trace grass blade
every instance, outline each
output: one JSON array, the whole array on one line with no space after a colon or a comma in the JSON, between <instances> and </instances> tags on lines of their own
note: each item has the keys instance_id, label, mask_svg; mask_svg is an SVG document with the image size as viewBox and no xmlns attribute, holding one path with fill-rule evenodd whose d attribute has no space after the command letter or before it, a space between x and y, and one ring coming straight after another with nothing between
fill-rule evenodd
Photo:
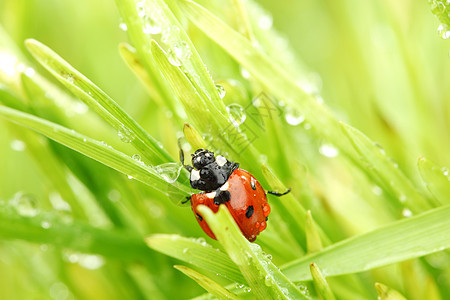
<instances>
[{"instance_id":1,"label":"grass blade","mask_svg":"<svg viewBox=\"0 0 450 300\"><path fill-rule=\"evenodd\" d=\"M309 255L283 266L282 270L290 280L296 281L311 280L311 275L309 271L309 264L313 262L321 266L322 273L326 277L361 272L437 252L450 247L450 206L444 206L410 218L401 220L367 233L350 238L332 245L315 254Z\"/></svg>"},{"instance_id":2,"label":"grass blade","mask_svg":"<svg viewBox=\"0 0 450 300\"><path fill-rule=\"evenodd\" d=\"M166 194L169 184L174 194L189 195L189 189L175 182L171 184L166 181L155 171L141 162L137 161L121 152L103 143L51 122L42 119L29 114L23 113L0 105L0 116L4 117L13 122L29 128L46 136L51 139L104 164L116 170L134 178Z\"/></svg>"},{"instance_id":3,"label":"grass blade","mask_svg":"<svg viewBox=\"0 0 450 300\"><path fill-rule=\"evenodd\" d=\"M289 281L286 277L262 252L260 246L256 244L252 244L246 240L237 226L227 208L222 204L218 211L215 215L209 208L203 206L198 209L214 233L218 240L223 246L233 261L237 264L252 290L255 295L261 299L269 299L273 298L282 299L306 299L293 283Z\"/></svg>"},{"instance_id":4,"label":"grass blade","mask_svg":"<svg viewBox=\"0 0 450 300\"><path fill-rule=\"evenodd\" d=\"M173 266L178 270L182 272L189 277L194 280L207 291L220 299L232 299L236 300L240 299L236 295L220 285L208 277L193 270L184 266Z\"/></svg>"},{"instance_id":5,"label":"grass blade","mask_svg":"<svg viewBox=\"0 0 450 300\"><path fill-rule=\"evenodd\" d=\"M384 189L391 192L397 200L400 207L405 206L415 213L421 212L425 211L431 207L426 201L414 188L408 179L398 168L395 164L388 159L383 149L381 149L365 135L351 126L341 123L343 130L358 152L363 160L370 173L375 174L379 180Z\"/></svg>"},{"instance_id":6,"label":"grass blade","mask_svg":"<svg viewBox=\"0 0 450 300\"><path fill-rule=\"evenodd\" d=\"M106 121L117 130L120 138L125 142L131 142L151 163L156 164L165 163L173 160L168 153L161 148L156 140L155 140L130 116L113 100L103 91L59 56L48 47L35 40L27 40L26 45L31 54L54 76L79 98L83 101Z\"/></svg>"},{"instance_id":7,"label":"grass blade","mask_svg":"<svg viewBox=\"0 0 450 300\"><path fill-rule=\"evenodd\" d=\"M181 260L199 267L216 273L235 282L245 282L245 280L240 273L236 266L227 255L217 249L213 248L202 239L197 239L187 238L176 235L157 234L146 238L146 242L149 247L164 254Z\"/></svg>"},{"instance_id":8,"label":"grass blade","mask_svg":"<svg viewBox=\"0 0 450 300\"><path fill-rule=\"evenodd\" d=\"M444 204L450 204L450 200L449 196L450 194L450 181L449 170L445 167L441 168L439 167L429 160L423 157L420 157L418 163L420 174L428 189L436 198L440 203ZM439 205L439 203L435 204Z\"/></svg>"},{"instance_id":9,"label":"grass blade","mask_svg":"<svg viewBox=\"0 0 450 300\"><path fill-rule=\"evenodd\" d=\"M320 271L318 267L315 263L311 263L313 264L310 264L310 269L314 284L318 292L321 296L323 300L334 300L336 299L329 286L325 278Z\"/></svg>"}]
</instances>

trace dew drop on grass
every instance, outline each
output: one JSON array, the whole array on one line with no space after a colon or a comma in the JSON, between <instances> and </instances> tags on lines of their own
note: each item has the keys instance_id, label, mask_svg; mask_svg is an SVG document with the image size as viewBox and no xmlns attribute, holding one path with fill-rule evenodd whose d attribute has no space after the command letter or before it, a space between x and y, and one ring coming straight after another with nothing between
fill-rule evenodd
<instances>
[{"instance_id":1,"label":"dew drop on grass","mask_svg":"<svg viewBox=\"0 0 450 300\"><path fill-rule=\"evenodd\" d=\"M231 104L226 107L226 109L229 115L229 119L235 127L239 127L242 123L243 124L246 119L246 114L244 109L241 105L237 104Z\"/></svg>"},{"instance_id":2,"label":"dew drop on grass","mask_svg":"<svg viewBox=\"0 0 450 300\"><path fill-rule=\"evenodd\" d=\"M136 161L141 163L142 161L141 160L141 156L138 154L134 154L132 157L132 159Z\"/></svg>"},{"instance_id":3,"label":"dew drop on grass","mask_svg":"<svg viewBox=\"0 0 450 300\"><path fill-rule=\"evenodd\" d=\"M124 31L126 32L128 29L127 24L123 22L120 22L119 24L119 28Z\"/></svg>"},{"instance_id":4,"label":"dew drop on grass","mask_svg":"<svg viewBox=\"0 0 450 300\"><path fill-rule=\"evenodd\" d=\"M45 221L45 220L41 222L40 225L43 229L49 229L51 227L51 223L49 221Z\"/></svg>"},{"instance_id":5,"label":"dew drop on grass","mask_svg":"<svg viewBox=\"0 0 450 300\"><path fill-rule=\"evenodd\" d=\"M258 25L261 29L266 30L270 29L272 27L273 23L273 19L271 15L269 14L261 14L258 19Z\"/></svg>"},{"instance_id":6,"label":"dew drop on grass","mask_svg":"<svg viewBox=\"0 0 450 300\"><path fill-rule=\"evenodd\" d=\"M19 192L14 195L14 196L9 202L10 205L14 207L17 212L18 213L22 216L27 217L31 217L36 216L39 212L36 199L31 195L27 194L22 193L24 192Z\"/></svg>"},{"instance_id":7,"label":"dew drop on grass","mask_svg":"<svg viewBox=\"0 0 450 300\"><path fill-rule=\"evenodd\" d=\"M246 69L241 66L240 68L240 72L243 78L248 79L251 77L251 76L247 69Z\"/></svg>"},{"instance_id":8,"label":"dew drop on grass","mask_svg":"<svg viewBox=\"0 0 450 300\"><path fill-rule=\"evenodd\" d=\"M19 140L13 140L10 145L10 146L12 150L20 152L25 150L26 149L26 145L23 141Z\"/></svg>"},{"instance_id":9,"label":"dew drop on grass","mask_svg":"<svg viewBox=\"0 0 450 300\"><path fill-rule=\"evenodd\" d=\"M411 217L413 215L412 211L407 208L404 208L402 211L402 215L405 217Z\"/></svg>"},{"instance_id":10,"label":"dew drop on grass","mask_svg":"<svg viewBox=\"0 0 450 300\"><path fill-rule=\"evenodd\" d=\"M375 185L372 187L372 191L375 195L380 196L383 192L383 191L379 186Z\"/></svg>"},{"instance_id":11,"label":"dew drop on grass","mask_svg":"<svg viewBox=\"0 0 450 300\"><path fill-rule=\"evenodd\" d=\"M69 82L70 84L74 84L74 75L70 73L67 73L62 76L67 80L65 81Z\"/></svg>"},{"instance_id":12,"label":"dew drop on grass","mask_svg":"<svg viewBox=\"0 0 450 300\"><path fill-rule=\"evenodd\" d=\"M265 285L268 286L272 286L273 284L273 279L271 275L267 274L265 277Z\"/></svg>"},{"instance_id":13,"label":"dew drop on grass","mask_svg":"<svg viewBox=\"0 0 450 300\"><path fill-rule=\"evenodd\" d=\"M131 131L129 129L122 125L119 129L118 131L118 135L121 141L127 143L128 143L132 142L135 138L135 137Z\"/></svg>"},{"instance_id":14,"label":"dew drop on grass","mask_svg":"<svg viewBox=\"0 0 450 300\"><path fill-rule=\"evenodd\" d=\"M399 201L402 203L406 202L407 198L405 195L400 195L399 197Z\"/></svg>"},{"instance_id":15,"label":"dew drop on grass","mask_svg":"<svg viewBox=\"0 0 450 300\"><path fill-rule=\"evenodd\" d=\"M225 93L225 88L221 85L220 84L216 84L215 86L220 98L222 99L225 97L226 91Z\"/></svg>"},{"instance_id":16,"label":"dew drop on grass","mask_svg":"<svg viewBox=\"0 0 450 300\"><path fill-rule=\"evenodd\" d=\"M180 41L182 42L176 42L172 44L168 52L168 58L170 63L175 66L180 66L188 60L192 54L192 53L189 46L185 41Z\"/></svg>"},{"instance_id":17,"label":"dew drop on grass","mask_svg":"<svg viewBox=\"0 0 450 300\"><path fill-rule=\"evenodd\" d=\"M166 44L168 45L173 42L176 41L178 36L180 32L180 29L175 25L172 25L165 27L162 31L161 41Z\"/></svg>"},{"instance_id":18,"label":"dew drop on grass","mask_svg":"<svg viewBox=\"0 0 450 300\"><path fill-rule=\"evenodd\" d=\"M166 163L164 164L158 165L154 167L154 169L163 179L169 183L174 183L178 178L180 174L182 167L179 163Z\"/></svg>"},{"instance_id":19,"label":"dew drop on grass","mask_svg":"<svg viewBox=\"0 0 450 300\"><path fill-rule=\"evenodd\" d=\"M444 24L440 24L437 29L438 33L441 37L441 38L446 39L450 38L450 30L448 26L449 25Z\"/></svg>"},{"instance_id":20,"label":"dew drop on grass","mask_svg":"<svg viewBox=\"0 0 450 300\"><path fill-rule=\"evenodd\" d=\"M129 180L134 179L134 177L130 175L126 176L129 178L127 179L131 179Z\"/></svg>"},{"instance_id":21,"label":"dew drop on grass","mask_svg":"<svg viewBox=\"0 0 450 300\"><path fill-rule=\"evenodd\" d=\"M449 175L449 171L447 167L443 167L441 170L443 175L446 176L448 176Z\"/></svg>"},{"instance_id":22,"label":"dew drop on grass","mask_svg":"<svg viewBox=\"0 0 450 300\"><path fill-rule=\"evenodd\" d=\"M142 18L143 17L146 15L145 5L145 1L140 1L136 3L136 7L138 15L138 16Z\"/></svg>"},{"instance_id":23,"label":"dew drop on grass","mask_svg":"<svg viewBox=\"0 0 450 300\"><path fill-rule=\"evenodd\" d=\"M286 121L289 125L296 126L304 122L305 118L306 117L295 109L288 107L287 106L284 117Z\"/></svg>"},{"instance_id":24,"label":"dew drop on grass","mask_svg":"<svg viewBox=\"0 0 450 300\"><path fill-rule=\"evenodd\" d=\"M80 254L78 258L78 263L83 267L90 270L94 270L99 268L104 265L104 258L98 255L84 254Z\"/></svg>"},{"instance_id":25,"label":"dew drop on grass","mask_svg":"<svg viewBox=\"0 0 450 300\"><path fill-rule=\"evenodd\" d=\"M329 158L335 157L339 154L339 150L337 148L330 144L322 144L319 148L319 153L326 157L331 157Z\"/></svg>"},{"instance_id":26,"label":"dew drop on grass","mask_svg":"<svg viewBox=\"0 0 450 300\"><path fill-rule=\"evenodd\" d=\"M157 22L154 19L147 15L146 14L143 18L144 24L143 29L143 33L146 34L154 34L154 35L162 33L161 32L161 28Z\"/></svg>"}]
</instances>

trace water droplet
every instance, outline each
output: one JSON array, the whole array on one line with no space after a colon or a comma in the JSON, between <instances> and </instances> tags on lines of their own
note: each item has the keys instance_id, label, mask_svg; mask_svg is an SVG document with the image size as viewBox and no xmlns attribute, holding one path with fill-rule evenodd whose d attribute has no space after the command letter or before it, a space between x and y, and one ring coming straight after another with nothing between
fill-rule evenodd
<instances>
[{"instance_id":1,"label":"water droplet","mask_svg":"<svg viewBox=\"0 0 450 300\"><path fill-rule=\"evenodd\" d=\"M35 70L33 68L29 67L27 67L24 72L25 75L29 77L31 77L35 74Z\"/></svg>"},{"instance_id":2,"label":"water droplet","mask_svg":"<svg viewBox=\"0 0 450 300\"><path fill-rule=\"evenodd\" d=\"M384 149L382 145L376 142L374 142L374 146L376 146L380 151L384 156L386 154Z\"/></svg>"},{"instance_id":3,"label":"water droplet","mask_svg":"<svg viewBox=\"0 0 450 300\"><path fill-rule=\"evenodd\" d=\"M225 96L226 92L225 93L225 88L221 85L220 84L216 84L215 86L217 91L218 91L219 96L222 100Z\"/></svg>"},{"instance_id":4,"label":"water droplet","mask_svg":"<svg viewBox=\"0 0 450 300\"><path fill-rule=\"evenodd\" d=\"M246 69L241 66L240 68L240 72L243 78L248 79L251 77L251 76L247 69Z\"/></svg>"},{"instance_id":5,"label":"water droplet","mask_svg":"<svg viewBox=\"0 0 450 300\"><path fill-rule=\"evenodd\" d=\"M119 202L121 198L121 193L117 190L113 189L109 191L107 195L108 199L113 202Z\"/></svg>"},{"instance_id":6,"label":"water droplet","mask_svg":"<svg viewBox=\"0 0 450 300\"><path fill-rule=\"evenodd\" d=\"M132 156L132 160L133 159L138 162L141 162L141 156L139 154L135 154Z\"/></svg>"},{"instance_id":7,"label":"water droplet","mask_svg":"<svg viewBox=\"0 0 450 300\"><path fill-rule=\"evenodd\" d=\"M273 284L273 279L271 275L267 274L265 277L265 285L268 286L272 286Z\"/></svg>"},{"instance_id":8,"label":"water droplet","mask_svg":"<svg viewBox=\"0 0 450 300\"><path fill-rule=\"evenodd\" d=\"M50 202L54 208L55 210L64 211L71 211L71 208L69 204L65 201L63 199L59 193L57 192L52 192L49 194L49 198Z\"/></svg>"},{"instance_id":9,"label":"water droplet","mask_svg":"<svg viewBox=\"0 0 450 300\"><path fill-rule=\"evenodd\" d=\"M146 15L145 2L146 1L140 1L136 3L136 7L138 14L138 16L142 18L143 17Z\"/></svg>"},{"instance_id":10,"label":"water droplet","mask_svg":"<svg viewBox=\"0 0 450 300\"><path fill-rule=\"evenodd\" d=\"M23 192L19 192L14 195L14 196L9 202L9 204L13 206L17 212L18 213L22 216L27 217L31 217L36 216L39 212L36 199L31 195L29 194L24 194Z\"/></svg>"},{"instance_id":11,"label":"water droplet","mask_svg":"<svg viewBox=\"0 0 450 300\"><path fill-rule=\"evenodd\" d=\"M437 30L439 35L442 37L440 38L446 39L450 38L450 30L447 24L440 24Z\"/></svg>"},{"instance_id":12,"label":"water droplet","mask_svg":"<svg viewBox=\"0 0 450 300\"><path fill-rule=\"evenodd\" d=\"M127 31L128 29L127 24L123 22L120 22L119 24L119 28L124 31Z\"/></svg>"},{"instance_id":13,"label":"water droplet","mask_svg":"<svg viewBox=\"0 0 450 300\"><path fill-rule=\"evenodd\" d=\"M375 195L379 196L382 195L383 191L379 186L376 185L372 187L372 191Z\"/></svg>"},{"instance_id":14,"label":"water droplet","mask_svg":"<svg viewBox=\"0 0 450 300\"><path fill-rule=\"evenodd\" d=\"M446 176L448 176L449 175L449 171L447 167L443 167L441 170L443 175Z\"/></svg>"},{"instance_id":15,"label":"water droplet","mask_svg":"<svg viewBox=\"0 0 450 300\"><path fill-rule=\"evenodd\" d=\"M244 286L243 292L246 293L250 293L251 292L251 288L246 286L245 288Z\"/></svg>"},{"instance_id":16,"label":"water droplet","mask_svg":"<svg viewBox=\"0 0 450 300\"><path fill-rule=\"evenodd\" d=\"M78 257L78 264L85 268L91 270L99 269L100 267L104 265L104 258L98 255L84 254L80 254Z\"/></svg>"},{"instance_id":17,"label":"water droplet","mask_svg":"<svg viewBox=\"0 0 450 300\"><path fill-rule=\"evenodd\" d=\"M229 119L235 127L237 127L244 123L246 119L246 114L243 107L241 105L237 104L231 104L226 107L226 109L229 115Z\"/></svg>"},{"instance_id":18,"label":"water droplet","mask_svg":"<svg viewBox=\"0 0 450 300\"><path fill-rule=\"evenodd\" d=\"M65 81L69 82L71 84L75 83L74 82L74 75L70 73L67 73L62 76L67 80Z\"/></svg>"},{"instance_id":19,"label":"water droplet","mask_svg":"<svg viewBox=\"0 0 450 300\"><path fill-rule=\"evenodd\" d=\"M45 229L49 229L51 227L51 223L49 221L45 221L45 220L40 223L41 227Z\"/></svg>"},{"instance_id":20,"label":"water droplet","mask_svg":"<svg viewBox=\"0 0 450 300\"><path fill-rule=\"evenodd\" d=\"M161 28L157 22L152 18L149 16L147 15L143 17L144 23L143 30L144 34L154 34L154 35L162 33L161 32Z\"/></svg>"},{"instance_id":21,"label":"water droplet","mask_svg":"<svg viewBox=\"0 0 450 300\"><path fill-rule=\"evenodd\" d=\"M259 27L264 30L267 30L271 28L273 24L273 19L271 15L267 14L263 14L261 15L260 15L257 22Z\"/></svg>"},{"instance_id":22,"label":"water droplet","mask_svg":"<svg viewBox=\"0 0 450 300\"><path fill-rule=\"evenodd\" d=\"M26 149L26 145L23 141L19 140L13 140L10 145L11 149L12 149L19 152L24 151Z\"/></svg>"},{"instance_id":23,"label":"water droplet","mask_svg":"<svg viewBox=\"0 0 450 300\"><path fill-rule=\"evenodd\" d=\"M337 148L330 144L322 144L319 149L320 154L327 157L335 157L339 154L339 150Z\"/></svg>"},{"instance_id":24,"label":"water droplet","mask_svg":"<svg viewBox=\"0 0 450 300\"><path fill-rule=\"evenodd\" d=\"M130 175L126 176L129 178L127 179L131 179L129 180L134 179L134 177Z\"/></svg>"},{"instance_id":25,"label":"water droplet","mask_svg":"<svg viewBox=\"0 0 450 300\"><path fill-rule=\"evenodd\" d=\"M305 118L305 116L295 109L291 108L292 107L287 107L285 111L285 115L284 115L286 122L290 125L295 126L300 124L304 122Z\"/></svg>"},{"instance_id":26,"label":"water droplet","mask_svg":"<svg viewBox=\"0 0 450 300\"><path fill-rule=\"evenodd\" d=\"M168 45L171 43L176 41L179 35L180 31L180 29L175 25L171 25L169 26L164 28L162 31L161 41L166 44Z\"/></svg>"},{"instance_id":27,"label":"water droplet","mask_svg":"<svg viewBox=\"0 0 450 300\"><path fill-rule=\"evenodd\" d=\"M170 63L175 66L180 66L189 59L192 53L189 46L185 41L180 41L182 42L177 42L172 45L168 52L168 58Z\"/></svg>"},{"instance_id":28,"label":"water droplet","mask_svg":"<svg viewBox=\"0 0 450 300\"><path fill-rule=\"evenodd\" d=\"M122 125L119 129L118 131L118 135L122 142L128 143L132 142L135 138L135 137L131 131L131 130Z\"/></svg>"},{"instance_id":29,"label":"water droplet","mask_svg":"<svg viewBox=\"0 0 450 300\"><path fill-rule=\"evenodd\" d=\"M187 254L189 250L188 248L184 248L183 250L183 254Z\"/></svg>"},{"instance_id":30,"label":"water droplet","mask_svg":"<svg viewBox=\"0 0 450 300\"><path fill-rule=\"evenodd\" d=\"M303 126L305 130L310 130L312 127L313 126L309 123L305 123Z\"/></svg>"},{"instance_id":31,"label":"water droplet","mask_svg":"<svg viewBox=\"0 0 450 300\"><path fill-rule=\"evenodd\" d=\"M404 208L402 211L402 215L405 217L411 217L413 215L412 211L407 208Z\"/></svg>"},{"instance_id":32,"label":"water droplet","mask_svg":"<svg viewBox=\"0 0 450 300\"><path fill-rule=\"evenodd\" d=\"M71 294L69 290L65 284L61 282L54 282L56 283L52 284L49 290L49 294L52 299L63 299L61 300L70 299L68 298L72 295Z\"/></svg>"},{"instance_id":33,"label":"water droplet","mask_svg":"<svg viewBox=\"0 0 450 300\"><path fill-rule=\"evenodd\" d=\"M154 169L163 179L169 183L174 183L178 178L180 174L182 167L180 164L176 163L166 163L164 164L158 165L154 167Z\"/></svg>"},{"instance_id":34,"label":"water droplet","mask_svg":"<svg viewBox=\"0 0 450 300\"><path fill-rule=\"evenodd\" d=\"M241 284L237 282L235 284L236 289L241 289L245 287L245 285L243 284Z\"/></svg>"},{"instance_id":35,"label":"water droplet","mask_svg":"<svg viewBox=\"0 0 450 300\"><path fill-rule=\"evenodd\" d=\"M406 202L407 198L406 195L400 195L399 197L399 201L403 203Z\"/></svg>"}]
</instances>

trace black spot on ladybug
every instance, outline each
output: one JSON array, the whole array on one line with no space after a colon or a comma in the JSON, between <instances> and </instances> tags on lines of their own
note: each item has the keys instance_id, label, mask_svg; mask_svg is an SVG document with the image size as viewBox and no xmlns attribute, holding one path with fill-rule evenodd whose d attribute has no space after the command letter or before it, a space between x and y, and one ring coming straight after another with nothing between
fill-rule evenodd
<instances>
[{"instance_id":1,"label":"black spot on ladybug","mask_svg":"<svg viewBox=\"0 0 450 300\"><path fill-rule=\"evenodd\" d=\"M197 213L196 215L199 221L203 221L203 220L202 216Z\"/></svg>"},{"instance_id":2,"label":"black spot on ladybug","mask_svg":"<svg viewBox=\"0 0 450 300\"><path fill-rule=\"evenodd\" d=\"M214 204L219 205L226 202L230 201L231 197L231 195L229 191L225 190L219 190L216 192L216 196L214 198Z\"/></svg>"},{"instance_id":3,"label":"black spot on ladybug","mask_svg":"<svg viewBox=\"0 0 450 300\"><path fill-rule=\"evenodd\" d=\"M265 221L268 221L268 217L265 217Z\"/></svg>"},{"instance_id":4,"label":"black spot on ladybug","mask_svg":"<svg viewBox=\"0 0 450 300\"><path fill-rule=\"evenodd\" d=\"M247 218L249 218L253 215L254 211L254 207L252 205L248 207L246 212L245 214Z\"/></svg>"},{"instance_id":5,"label":"black spot on ladybug","mask_svg":"<svg viewBox=\"0 0 450 300\"><path fill-rule=\"evenodd\" d=\"M251 180L250 185L251 183L251 188L254 190L256 190L256 185L254 180Z\"/></svg>"}]
</instances>

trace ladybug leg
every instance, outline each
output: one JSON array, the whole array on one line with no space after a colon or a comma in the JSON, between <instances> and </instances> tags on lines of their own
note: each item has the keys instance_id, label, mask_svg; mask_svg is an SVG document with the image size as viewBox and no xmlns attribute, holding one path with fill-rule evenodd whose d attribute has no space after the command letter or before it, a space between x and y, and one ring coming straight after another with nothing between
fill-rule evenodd
<instances>
[{"instance_id":1,"label":"ladybug leg","mask_svg":"<svg viewBox=\"0 0 450 300\"><path fill-rule=\"evenodd\" d=\"M282 193L280 193L272 191L267 191L268 194L271 194L278 197L288 194L291 190L291 188L289 188L286 192Z\"/></svg>"},{"instance_id":2,"label":"ladybug leg","mask_svg":"<svg viewBox=\"0 0 450 300\"><path fill-rule=\"evenodd\" d=\"M191 201L191 196L186 196L186 200L182 201L181 204L184 204L190 201Z\"/></svg>"},{"instance_id":3,"label":"ladybug leg","mask_svg":"<svg viewBox=\"0 0 450 300\"><path fill-rule=\"evenodd\" d=\"M214 203L215 205L219 205L229 201L231 199L231 195L229 191L227 190L223 190L217 189L216 192L216 194L214 198Z\"/></svg>"}]
</instances>

